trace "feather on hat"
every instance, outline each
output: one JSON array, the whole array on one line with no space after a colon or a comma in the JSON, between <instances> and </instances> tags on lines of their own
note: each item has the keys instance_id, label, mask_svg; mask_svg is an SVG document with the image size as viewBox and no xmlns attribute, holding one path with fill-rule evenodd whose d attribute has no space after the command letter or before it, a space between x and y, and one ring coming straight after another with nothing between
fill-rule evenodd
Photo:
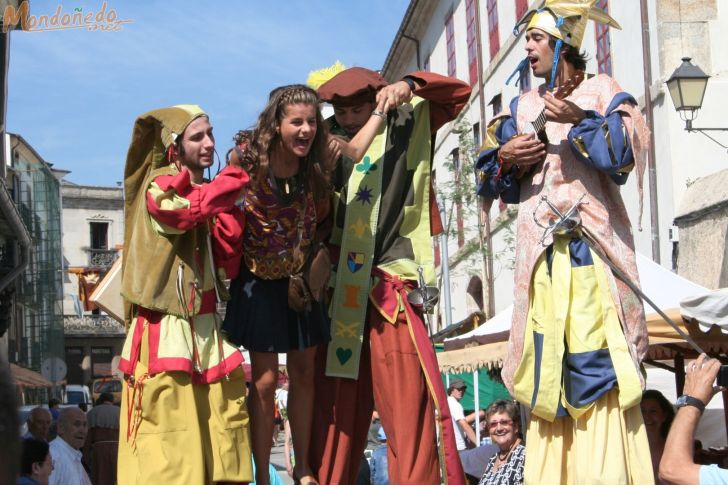
<instances>
[{"instance_id":1,"label":"feather on hat","mask_svg":"<svg viewBox=\"0 0 728 485\"><path fill-rule=\"evenodd\" d=\"M316 90L321 86L346 69L345 65L337 60L332 66L326 67L315 71L311 71L307 79L306 84L313 89Z\"/></svg>"}]
</instances>

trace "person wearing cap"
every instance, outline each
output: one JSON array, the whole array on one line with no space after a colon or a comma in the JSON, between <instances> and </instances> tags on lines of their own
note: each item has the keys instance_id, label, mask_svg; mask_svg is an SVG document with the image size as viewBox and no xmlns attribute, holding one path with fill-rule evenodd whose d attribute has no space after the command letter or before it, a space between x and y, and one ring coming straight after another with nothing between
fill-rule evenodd
<instances>
[{"instance_id":1,"label":"person wearing cap","mask_svg":"<svg viewBox=\"0 0 728 485\"><path fill-rule=\"evenodd\" d=\"M477 445L477 441L475 433L473 429L467 421L460 400L464 397L467 387L464 381L460 379L453 379L447 389L448 397L447 399L453 424L455 431L455 438L458 452L463 451L467 449L465 438L467 437L470 442Z\"/></svg>"},{"instance_id":2,"label":"person wearing cap","mask_svg":"<svg viewBox=\"0 0 728 485\"><path fill-rule=\"evenodd\" d=\"M608 75L585 76L585 55L579 51L588 19L619 27L607 13L595 7L595 0L547 0L543 8L528 13L517 27L526 25L526 58L523 63L546 83L513 99L509 108L492 120L477 164L480 175L478 192L487 199L520 204L517 219L517 246L512 330L502 376L513 397L531 409L525 470L526 484L547 476L554 483L653 483L646 433L639 407L644 381L639 371L648 343L642 300L617 278L601 255L612 262L635 283L639 284L630 221L618 189L635 170L640 197L649 135L636 101ZM548 227L572 209L574 229ZM531 125L542 114L546 128L539 133L540 124ZM588 246L585 234L599 252Z\"/></svg>"},{"instance_id":3,"label":"person wearing cap","mask_svg":"<svg viewBox=\"0 0 728 485\"><path fill-rule=\"evenodd\" d=\"M431 179L432 138L440 127L457 116L469 99L471 88L462 81L426 72L415 72L390 85L379 73L360 67L341 70L341 66L326 74L312 73L308 83L318 86L320 99L333 105L335 115L327 120L332 134L347 138L352 137L372 114L387 118L362 160L356 163L345 158L340 161L332 178L336 197L330 245L336 268L331 308L332 341L319 351L316 379L316 402L312 438L312 465L322 483L355 483L375 401L387 436L389 479L396 484L441 484L437 442L437 427L444 456L445 484L464 484L464 476L457 452L445 393L420 310L409 303L406 295L417 287L419 269L428 283L435 280L431 237L442 231ZM395 108L385 113L376 111L376 103L383 101Z\"/></svg>"},{"instance_id":4,"label":"person wearing cap","mask_svg":"<svg viewBox=\"0 0 728 485\"><path fill-rule=\"evenodd\" d=\"M213 164L214 138L208 116L197 105L182 105L151 111L137 117L125 167L125 226L121 292L125 302L128 332L119 366L127 381L122 394L117 483L130 484L167 483L246 483L253 481L242 353L220 332L220 319L216 312L217 302L228 297L218 263L214 260L212 243L223 236L218 229L226 218L236 222L240 215L235 204L250 179L245 171L235 166L227 166L209 183L203 179L204 170Z\"/></svg>"}]
</instances>

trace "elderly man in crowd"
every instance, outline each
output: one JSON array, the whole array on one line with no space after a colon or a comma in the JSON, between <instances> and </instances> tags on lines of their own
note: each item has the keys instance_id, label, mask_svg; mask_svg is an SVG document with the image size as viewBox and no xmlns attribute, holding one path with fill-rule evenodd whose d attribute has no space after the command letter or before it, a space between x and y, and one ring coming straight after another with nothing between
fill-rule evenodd
<instances>
[{"instance_id":1,"label":"elderly man in crowd","mask_svg":"<svg viewBox=\"0 0 728 485\"><path fill-rule=\"evenodd\" d=\"M74 407L61 409L58 421L58 436L50 444L50 448L54 469L50 477L50 485L91 485L91 482L82 464L82 454L80 450L84 445L87 434L87 416L81 409Z\"/></svg>"},{"instance_id":2,"label":"elderly man in crowd","mask_svg":"<svg viewBox=\"0 0 728 485\"><path fill-rule=\"evenodd\" d=\"M47 409L39 406L33 409L30 413L27 419L27 425L28 431L24 434L23 439L35 439L48 442L49 432L52 420L51 412Z\"/></svg>"}]
</instances>

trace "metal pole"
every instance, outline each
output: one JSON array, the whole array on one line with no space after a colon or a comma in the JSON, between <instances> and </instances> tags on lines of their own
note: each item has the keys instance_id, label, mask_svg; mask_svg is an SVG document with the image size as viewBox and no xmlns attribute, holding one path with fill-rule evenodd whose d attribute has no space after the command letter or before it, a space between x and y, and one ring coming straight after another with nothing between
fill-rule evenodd
<instances>
[{"instance_id":1,"label":"metal pole","mask_svg":"<svg viewBox=\"0 0 728 485\"><path fill-rule=\"evenodd\" d=\"M474 395L475 429L476 441L475 445L476 447L480 446L481 438L480 434L479 415L480 408L479 397L479 372L477 368L473 371L473 383Z\"/></svg>"},{"instance_id":2,"label":"metal pole","mask_svg":"<svg viewBox=\"0 0 728 485\"><path fill-rule=\"evenodd\" d=\"M450 292L449 256L448 249L448 235L446 229L440 236L441 261L442 273L442 305L440 309L445 318L445 328L449 327L452 323ZM439 206L441 219L444 221L446 216L443 204Z\"/></svg>"},{"instance_id":3,"label":"metal pole","mask_svg":"<svg viewBox=\"0 0 728 485\"><path fill-rule=\"evenodd\" d=\"M651 91L652 79L651 68L651 55L649 31L649 21L647 0L640 0L642 32L643 68L644 86L645 114L650 132L650 151L648 159L648 180L649 190L651 235L652 249L652 259L659 264L661 260L660 249L659 216L658 210L657 177L656 171L654 130L652 96Z\"/></svg>"}]
</instances>

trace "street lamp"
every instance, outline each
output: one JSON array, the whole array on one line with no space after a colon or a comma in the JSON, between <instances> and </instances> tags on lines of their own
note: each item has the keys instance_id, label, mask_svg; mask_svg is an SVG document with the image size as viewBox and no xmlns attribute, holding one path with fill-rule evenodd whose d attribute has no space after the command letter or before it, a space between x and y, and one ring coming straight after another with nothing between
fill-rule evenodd
<instances>
[{"instance_id":1,"label":"street lamp","mask_svg":"<svg viewBox=\"0 0 728 485\"><path fill-rule=\"evenodd\" d=\"M677 68L666 82L671 97L676 110L680 115L681 119L685 121L685 130L689 132L696 131L700 132L707 136L724 148L728 148L709 136L705 131L728 131L728 128L697 128L693 127L692 122L697 116L697 111L701 108L709 76L702 71L698 66L691 63L691 58L685 56L681 65Z\"/></svg>"}]
</instances>

